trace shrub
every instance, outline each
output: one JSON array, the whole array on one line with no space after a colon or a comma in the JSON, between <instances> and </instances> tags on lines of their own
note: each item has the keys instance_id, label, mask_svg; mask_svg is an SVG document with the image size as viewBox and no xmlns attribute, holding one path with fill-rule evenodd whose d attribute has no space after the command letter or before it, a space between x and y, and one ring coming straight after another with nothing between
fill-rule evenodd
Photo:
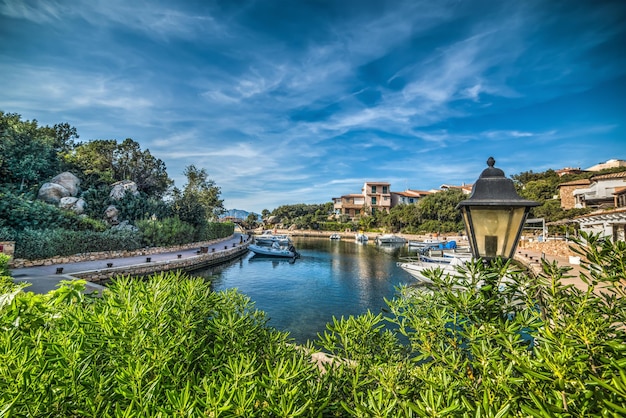
<instances>
[{"instance_id":1,"label":"shrub","mask_svg":"<svg viewBox=\"0 0 626 418\"><path fill-rule=\"evenodd\" d=\"M136 225L140 230L142 238L142 243L148 246L168 246L189 243L194 241L195 228L191 225L176 218L168 218L161 220L145 220L137 221Z\"/></svg>"},{"instance_id":2,"label":"shrub","mask_svg":"<svg viewBox=\"0 0 626 418\"><path fill-rule=\"evenodd\" d=\"M287 334L267 328L265 314L254 309L248 298L234 291L213 293L206 281L170 273L165 275L155 275L144 281L119 277L100 298L83 295L84 281L71 282L45 296L19 292L12 295L9 302L0 308L0 410L4 416L163 416L238 416L253 417L276 416L319 416L327 403L326 380L304 354L287 342Z\"/></svg>"},{"instance_id":3,"label":"shrub","mask_svg":"<svg viewBox=\"0 0 626 418\"><path fill-rule=\"evenodd\" d=\"M389 314L369 314L334 320L314 344L336 357L321 373L305 355L312 346L300 350L291 344L287 334L269 328L264 314L256 310L248 298L234 290L213 293L209 283L174 273L154 275L146 280L119 278L99 297L84 294L84 281L69 282L44 296L25 293L16 287L8 288L0 298L0 409L5 416L317 416L391 417L426 416L623 416L626 412L626 298L626 246L582 234L586 242L580 242L586 272L581 276L589 285L587 292L562 283L568 270L543 262L543 273L534 278L510 262L470 262L453 277L434 271L429 274L435 285L431 289L401 288L399 297L389 301Z\"/></svg>"},{"instance_id":4,"label":"shrub","mask_svg":"<svg viewBox=\"0 0 626 418\"><path fill-rule=\"evenodd\" d=\"M142 247L139 235L132 231L111 229L102 232L86 231L73 231L64 229L36 230L27 229L18 234L15 251L15 258L38 259L71 255L81 253L101 251L132 250Z\"/></svg>"}]
</instances>

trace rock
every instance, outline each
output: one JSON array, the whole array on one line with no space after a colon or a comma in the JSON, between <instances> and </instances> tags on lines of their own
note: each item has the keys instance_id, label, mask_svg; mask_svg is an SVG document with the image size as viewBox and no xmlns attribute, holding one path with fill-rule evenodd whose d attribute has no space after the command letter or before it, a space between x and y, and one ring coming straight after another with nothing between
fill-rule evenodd
<instances>
[{"instance_id":1,"label":"rock","mask_svg":"<svg viewBox=\"0 0 626 418\"><path fill-rule=\"evenodd\" d=\"M276 224L280 223L280 218L279 218L276 216L271 216L267 219L267 223L272 224Z\"/></svg>"},{"instance_id":2,"label":"rock","mask_svg":"<svg viewBox=\"0 0 626 418\"><path fill-rule=\"evenodd\" d=\"M37 199L42 200L47 203L58 204L62 198L70 196L70 192L64 187L56 183L44 183L39 190L38 194Z\"/></svg>"},{"instance_id":3,"label":"rock","mask_svg":"<svg viewBox=\"0 0 626 418\"><path fill-rule=\"evenodd\" d=\"M80 181L76 176L69 172L63 172L54 177L49 183L54 183L60 185L68 190L70 196L77 196L79 191Z\"/></svg>"},{"instance_id":4,"label":"rock","mask_svg":"<svg viewBox=\"0 0 626 418\"><path fill-rule=\"evenodd\" d=\"M118 218L119 212L119 211L115 206L111 205L110 204L105 211L104 216L104 220L111 225L115 225L119 224Z\"/></svg>"},{"instance_id":5,"label":"rock","mask_svg":"<svg viewBox=\"0 0 626 418\"><path fill-rule=\"evenodd\" d=\"M123 230L127 230L133 232L138 232L138 228L137 227L130 224L129 221L126 220L121 222L117 225L114 226L110 229Z\"/></svg>"},{"instance_id":6,"label":"rock","mask_svg":"<svg viewBox=\"0 0 626 418\"><path fill-rule=\"evenodd\" d=\"M109 197L116 200L120 200L125 197L126 193L130 193L135 196L139 194L136 183L129 180L122 180L111 185L112 189L110 193Z\"/></svg>"},{"instance_id":7,"label":"rock","mask_svg":"<svg viewBox=\"0 0 626 418\"><path fill-rule=\"evenodd\" d=\"M70 210L79 215L83 214L85 209L86 203L82 198L78 198L69 196L71 197L65 197L61 198L59 203L59 207L63 209Z\"/></svg>"}]
</instances>

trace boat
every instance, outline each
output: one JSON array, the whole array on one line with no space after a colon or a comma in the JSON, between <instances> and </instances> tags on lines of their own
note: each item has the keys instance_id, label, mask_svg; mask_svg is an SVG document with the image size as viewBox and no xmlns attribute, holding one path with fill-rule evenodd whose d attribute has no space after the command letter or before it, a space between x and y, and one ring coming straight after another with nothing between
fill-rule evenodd
<instances>
[{"instance_id":1,"label":"boat","mask_svg":"<svg viewBox=\"0 0 626 418\"><path fill-rule=\"evenodd\" d=\"M293 245L285 246L281 246L277 243L275 243L270 246L266 246L251 244L248 248L256 255L271 257L292 258L299 258L300 254L298 253Z\"/></svg>"},{"instance_id":2,"label":"boat","mask_svg":"<svg viewBox=\"0 0 626 418\"><path fill-rule=\"evenodd\" d=\"M271 245L275 243L284 246L291 244L291 240L289 236L284 234L275 235L270 231L266 231L260 235L255 237L255 244L262 245Z\"/></svg>"},{"instance_id":3,"label":"boat","mask_svg":"<svg viewBox=\"0 0 626 418\"><path fill-rule=\"evenodd\" d=\"M406 239L402 237L392 234L383 234L385 235L377 236L376 239L376 243L379 244L402 244L406 243Z\"/></svg>"},{"instance_id":4,"label":"boat","mask_svg":"<svg viewBox=\"0 0 626 418\"><path fill-rule=\"evenodd\" d=\"M443 244L443 241L436 239L426 239L421 241L415 240L410 240L408 243L409 247L414 247L427 249L432 248L436 248L440 247L438 246Z\"/></svg>"},{"instance_id":5,"label":"boat","mask_svg":"<svg viewBox=\"0 0 626 418\"><path fill-rule=\"evenodd\" d=\"M427 270L432 270L441 269L445 275L453 275L458 272L457 268L464 265L464 264L471 259L463 257L450 257L450 261L446 262L442 262L437 260L431 260L420 257L417 259L407 259L406 261L398 262L397 266L401 268L422 283L433 284L432 280L423 273Z\"/></svg>"},{"instance_id":6,"label":"boat","mask_svg":"<svg viewBox=\"0 0 626 418\"><path fill-rule=\"evenodd\" d=\"M362 233L358 233L356 234L355 235L355 241L363 243L368 242L368 236Z\"/></svg>"},{"instance_id":7,"label":"boat","mask_svg":"<svg viewBox=\"0 0 626 418\"><path fill-rule=\"evenodd\" d=\"M332 234L331 234L329 238L332 240L339 240L341 239L341 235L336 233Z\"/></svg>"}]
</instances>

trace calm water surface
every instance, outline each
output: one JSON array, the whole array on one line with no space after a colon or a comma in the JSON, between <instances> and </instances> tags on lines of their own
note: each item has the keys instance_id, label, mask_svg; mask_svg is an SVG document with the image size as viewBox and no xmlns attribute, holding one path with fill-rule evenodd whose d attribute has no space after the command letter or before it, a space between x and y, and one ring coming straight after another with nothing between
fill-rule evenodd
<instances>
[{"instance_id":1,"label":"calm water surface","mask_svg":"<svg viewBox=\"0 0 626 418\"><path fill-rule=\"evenodd\" d=\"M363 245L350 240L333 241L326 238L295 238L294 243L302 257L294 261L259 257L250 252L242 258L231 263L193 273L211 280L216 291L235 288L252 299L256 308L265 312L269 319L269 325L277 329L289 332L296 342L303 343L325 330L325 325L335 317L364 314L369 310L376 314L386 307L384 299L395 297L397 286L415 282L410 275L395 265L399 257L408 255L408 246L377 246L372 243Z\"/></svg>"}]
</instances>

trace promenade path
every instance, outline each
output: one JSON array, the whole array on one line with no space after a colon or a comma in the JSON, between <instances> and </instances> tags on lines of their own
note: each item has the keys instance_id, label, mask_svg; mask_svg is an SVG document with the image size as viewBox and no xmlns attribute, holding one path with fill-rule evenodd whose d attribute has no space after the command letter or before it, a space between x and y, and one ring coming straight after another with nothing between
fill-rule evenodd
<instances>
[{"instance_id":1,"label":"promenade path","mask_svg":"<svg viewBox=\"0 0 626 418\"><path fill-rule=\"evenodd\" d=\"M572 277L562 279L562 283L566 285L571 284L581 290L586 291L588 287L580 277L581 272L587 273L585 269L579 264L575 264L570 262L569 256L559 256L548 254L535 250L531 250L523 248L518 248L514 257L518 261L524 265L536 274L542 273L541 260L542 258L550 264L556 261L560 267L568 267L572 269L565 274Z\"/></svg>"},{"instance_id":2,"label":"promenade path","mask_svg":"<svg viewBox=\"0 0 626 418\"><path fill-rule=\"evenodd\" d=\"M146 265L146 255L139 255L130 257L102 259L98 260L33 267L11 269L11 273L15 283L20 283L25 282L30 284L24 291L31 291L35 293L46 293L57 288L59 284L62 280L76 280L73 274L81 272L106 269L108 263L113 263L113 267L120 267ZM174 251L170 252L149 254L152 263L185 259L197 256L197 248ZM241 234L235 233L233 236L220 242L220 245L216 245L215 253L225 252L224 246L231 247L235 244L239 244L241 239ZM86 289L87 292L98 291L106 287L95 283L87 282ZM57 274L56 272L58 267L63 267L63 274ZM182 256L178 258L179 253Z\"/></svg>"}]
</instances>

